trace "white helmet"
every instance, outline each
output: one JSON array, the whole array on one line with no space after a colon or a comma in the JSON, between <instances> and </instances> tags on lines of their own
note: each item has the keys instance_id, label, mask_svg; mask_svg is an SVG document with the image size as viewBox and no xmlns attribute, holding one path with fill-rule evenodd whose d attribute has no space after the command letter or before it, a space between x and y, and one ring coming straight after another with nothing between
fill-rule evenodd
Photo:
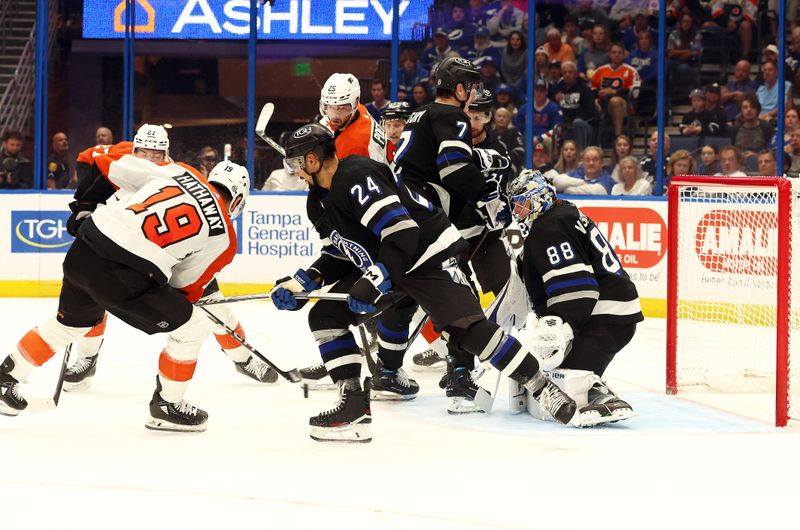
<instances>
[{"instance_id":1,"label":"white helmet","mask_svg":"<svg viewBox=\"0 0 800 530\"><path fill-rule=\"evenodd\" d=\"M229 214L231 219L235 219L242 211L249 195L250 185L250 179L249 174L246 168L238 164L228 161L222 161L213 168L208 177L208 182L218 184L227 190L231 196L231 201L229 204Z\"/></svg>"},{"instance_id":2,"label":"white helmet","mask_svg":"<svg viewBox=\"0 0 800 530\"><path fill-rule=\"evenodd\" d=\"M320 113L326 116L325 109L326 105L341 105L350 104L354 112L360 100L360 85L358 80L353 74L339 73L334 73L326 81L321 91L320 104Z\"/></svg>"},{"instance_id":3,"label":"white helmet","mask_svg":"<svg viewBox=\"0 0 800 530\"><path fill-rule=\"evenodd\" d=\"M133 141L133 149L134 153L140 148L156 150L160 150L165 152L165 159L168 159L169 143L169 138L166 129L160 125L153 125L145 123L138 130Z\"/></svg>"}]
</instances>

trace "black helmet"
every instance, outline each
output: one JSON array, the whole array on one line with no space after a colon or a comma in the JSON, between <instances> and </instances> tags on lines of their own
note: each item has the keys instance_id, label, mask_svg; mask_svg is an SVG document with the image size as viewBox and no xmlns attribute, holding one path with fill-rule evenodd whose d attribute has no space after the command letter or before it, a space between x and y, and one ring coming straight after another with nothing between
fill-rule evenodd
<instances>
[{"instance_id":1,"label":"black helmet","mask_svg":"<svg viewBox=\"0 0 800 530\"><path fill-rule=\"evenodd\" d=\"M381 120L407 120L411 113L411 109L409 103L404 101L397 102L390 102L381 112Z\"/></svg>"},{"instance_id":2,"label":"black helmet","mask_svg":"<svg viewBox=\"0 0 800 530\"><path fill-rule=\"evenodd\" d=\"M468 91L472 86L481 83L480 74L476 67L468 60L460 57L450 57L443 60L438 66L435 73L436 81L436 88L448 90L454 92L458 84L463 84Z\"/></svg>"},{"instance_id":3,"label":"black helmet","mask_svg":"<svg viewBox=\"0 0 800 530\"><path fill-rule=\"evenodd\" d=\"M335 153L335 140L334 133L325 126L317 122L313 122L299 128L286 140L285 149L285 164L288 171L292 172L292 168L303 168L305 155L310 152L314 152L322 161ZM293 159L298 159L298 164L292 164Z\"/></svg>"},{"instance_id":4,"label":"black helmet","mask_svg":"<svg viewBox=\"0 0 800 530\"><path fill-rule=\"evenodd\" d=\"M474 111L485 112L493 112L494 103L492 95L489 90L484 89L483 91L477 94L473 102L469 105L468 110Z\"/></svg>"}]
</instances>

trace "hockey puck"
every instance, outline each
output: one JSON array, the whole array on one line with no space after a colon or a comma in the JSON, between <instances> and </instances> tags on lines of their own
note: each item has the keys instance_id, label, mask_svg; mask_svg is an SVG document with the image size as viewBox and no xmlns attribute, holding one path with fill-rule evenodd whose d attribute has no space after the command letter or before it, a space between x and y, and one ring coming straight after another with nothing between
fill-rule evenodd
<instances>
[{"instance_id":1,"label":"hockey puck","mask_svg":"<svg viewBox=\"0 0 800 530\"><path fill-rule=\"evenodd\" d=\"M307 399L309 395L309 388L307 383L303 383L302 385L303 393L303 397Z\"/></svg>"}]
</instances>

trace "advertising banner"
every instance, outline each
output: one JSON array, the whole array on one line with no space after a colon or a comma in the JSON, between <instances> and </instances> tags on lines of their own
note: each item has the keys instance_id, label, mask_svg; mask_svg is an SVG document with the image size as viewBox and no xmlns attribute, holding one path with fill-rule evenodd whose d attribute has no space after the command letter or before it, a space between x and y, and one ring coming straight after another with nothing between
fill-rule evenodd
<instances>
[{"instance_id":1,"label":"advertising banner","mask_svg":"<svg viewBox=\"0 0 800 530\"><path fill-rule=\"evenodd\" d=\"M258 2L257 39L353 40L390 40L393 12L393 0L275 0L271 2ZM135 39L249 39L250 0L135 0L134 15ZM125 38L126 0L84 0L83 37L107 39ZM402 0L399 7L401 40L422 39L433 0Z\"/></svg>"}]
</instances>

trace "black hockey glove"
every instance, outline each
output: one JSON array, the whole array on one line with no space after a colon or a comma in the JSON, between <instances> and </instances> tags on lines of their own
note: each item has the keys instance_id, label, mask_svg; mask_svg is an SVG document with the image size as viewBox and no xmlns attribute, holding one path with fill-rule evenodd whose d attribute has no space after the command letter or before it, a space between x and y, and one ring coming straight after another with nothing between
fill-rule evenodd
<instances>
[{"instance_id":1,"label":"black hockey glove","mask_svg":"<svg viewBox=\"0 0 800 530\"><path fill-rule=\"evenodd\" d=\"M377 311L376 304L379 298L390 291L392 287L392 283L389 277L388 271L382 263L378 262L368 268L364 274L351 287L347 301L351 311L358 314L372 313Z\"/></svg>"},{"instance_id":2,"label":"black hockey glove","mask_svg":"<svg viewBox=\"0 0 800 530\"><path fill-rule=\"evenodd\" d=\"M67 232L74 237L78 237L78 230L80 226L91 214L97 208L97 203L80 201L75 200L68 204L72 213L71 214L67 221Z\"/></svg>"}]
</instances>

